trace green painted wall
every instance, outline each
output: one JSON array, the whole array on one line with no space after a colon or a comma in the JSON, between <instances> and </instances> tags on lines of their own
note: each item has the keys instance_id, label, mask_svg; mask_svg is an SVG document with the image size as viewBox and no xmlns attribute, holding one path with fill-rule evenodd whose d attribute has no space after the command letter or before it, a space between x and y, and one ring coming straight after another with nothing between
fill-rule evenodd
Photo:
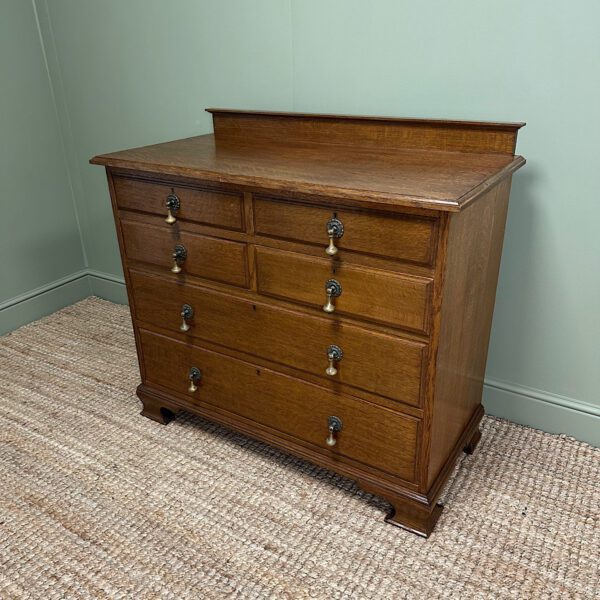
<instances>
[{"instance_id":1,"label":"green painted wall","mask_svg":"<svg viewBox=\"0 0 600 600\"><path fill-rule=\"evenodd\" d=\"M0 6L0 76L2 84L0 98L0 334L89 293L85 282L77 282L85 263L58 119L34 10L32 3L19 0L4 0ZM53 291L59 283L67 287L58 295Z\"/></svg>"},{"instance_id":2,"label":"green painted wall","mask_svg":"<svg viewBox=\"0 0 600 600\"><path fill-rule=\"evenodd\" d=\"M81 182L80 211L83 235L91 269L112 274L122 273L103 169L87 164L91 156L105 151L163 141L210 131L210 119L203 109L211 104L277 108L290 106L292 101L290 64L289 4L275 0L220 2L148 0L85 2L74 0L45 2L37 1L47 43L55 47L58 59L52 65L56 76L61 78L65 125L72 131L72 170Z\"/></svg>"},{"instance_id":3,"label":"green painted wall","mask_svg":"<svg viewBox=\"0 0 600 600\"><path fill-rule=\"evenodd\" d=\"M600 4L592 0L549 4L540 0L483 2L476 0L413 2L406 0L126 0L35 0L57 100L57 108L94 291L122 299L121 271L103 171L86 163L93 154L211 131L205 106L215 106L326 112L528 121L517 146L529 164L515 176L490 351L484 403L490 412L551 431L566 432L600 444L600 237L596 232L600 218L596 172L600 164L597 142L600 137L600 79L596 73L600 58L600 38L597 34Z\"/></svg>"}]
</instances>

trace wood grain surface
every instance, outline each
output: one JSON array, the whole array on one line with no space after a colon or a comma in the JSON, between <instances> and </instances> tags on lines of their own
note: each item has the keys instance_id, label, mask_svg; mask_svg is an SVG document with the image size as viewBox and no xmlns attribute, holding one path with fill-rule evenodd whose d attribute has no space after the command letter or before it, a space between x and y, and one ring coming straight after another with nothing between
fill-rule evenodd
<instances>
[{"instance_id":1,"label":"wood grain surface","mask_svg":"<svg viewBox=\"0 0 600 600\"><path fill-rule=\"evenodd\" d=\"M448 236L444 286L442 291L441 326L436 365L435 394L432 402L431 451L428 480L431 484L453 450L458 439L481 402L489 342L511 182L508 178L491 190L479 202L450 220Z\"/></svg>"},{"instance_id":2,"label":"wood grain surface","mask_svg":"<svg viewBox=\"0 0 600 600\"><path fill-rule=\"evenodd\" d=\"M251 301L213 290L165 280L131 270L130 275L136 319L176 334L180 333L182 304L189 304L194 309L194 316L189 322L190 328L186 335L191 340L198 338L315 374L324 379L323 384L339 390L340 384L362 389L414 406L421 406L421 390L426 344L392 335L387 335L324 317L311 316L273 306L263 302ZM334 378L325 374L328 364L327 349L333 343L343 350L343 358L337 365L338 373Z\"/></svg>"},{"instance_id":3,"label":"wood grain surface","mask_svg":"<svg viewBox=\"0 0 600 600\"><path fill-rule=\"evenodd\" d=\"M147 181L140 179L120 177L115 177L114 182L117 205L122 209L136 210L166 216L167 215L166 200L170 194L176 195L180 202L180 208L173 214L177 220L189 220L204 224L235 230L243 230L243 195L237 191L228 193L218 190L187 187L180 184L172 184Z\"/></svg>"},{"instance_id":4,"label":"wood grain surface","mask_svg":"<svg viewBox=\"0 0 600 600\"><path fill-rule=\"evenodd\" d=\"M334 319L337 314L346 314L424 333L428 332L431 279L404 276L377 270L356 267L345 262L334 263L329 259L320 259L300 254L256 247L256 267L259 293L290 299L314 306L320 311L326 301L326 282L333 278L342 285L342 294L333 301L336 307L335 312L329 317Z\"/></svg>"},{"instance_id":5,"label":"wood grain surface","mask_svg":"<svg viewBox=\"0 0 600 600\"><path fill-rule=\"evenodd\" d=\"M140 363L143 415L165 424L179 409L195 412L355 479L363 488L386 498L394 508L387 521L419 534L429 536L442 510L436 502L462 451L472 452L480 437L478 428L483 414L481 395L512 173L526 162L514 153L519 124L246 112L214 109L215 133L96 157L91 162L106 165ZM335 240L338 253L327 256L327 222L333 217L343 222L344 234ZM326 283L332 278L341 285L342 294L332 300L336 311L325 313ZM166 196L175 192L182 203L174 224L166 224ZM343 425L332 448L325 443L329 416L341 417ZM344 352L335 373L326 374L328 346L335 344ZM173 249L180 243L188 250L179 275L171 273ZM204 373L196 391L189 391L189 368L198 367ZM188 329L181 331L183 303L193 307Z\"/></svg>"},{"instance_id":6,"label":"wood grain surface","mask_svg":"<svg viewBox=\"0 0 600 600\"><path fill-rule=\"evenodd\" d=\"M423 264L431 264L435 248L437 220L400 215L388 215L384 213L370 213L310 206L282 201L274 201L258 197L254 201L254 225L256 234L317 244L323 246L323 253L328 244L327 224L333 216L342 223L344 228L342 237L335 239L335 245L338 249L339 257L343 257L345 249L353 251Z\"/></svg>"},{"instance_id":7,"label":"wood grain surface","mask_svg":"<svg viewBox=\"0 0 600 600\"><path fill-rule=\"evenodd\" d=\"M244 287L248 285L246 250L245 244L213 237L195 234L185 231L180 232L166 224L162 226L123 219L122 228L126 256L131 260L145 262L163 267L168 274L174 263L173 252L176 245L180 244L184 246L187 252L187 257L181 263L182 272L179 277L183 278L188 274Z\"/></svg>"},{"instance_id":8,"label":"wood grain surface","mask_svg":"<svg viewBox=\"0 0 600 600\"><path fill-rule=\"evenodd\" d=\"M502 123L471 121L360 116L236 110L212 108L207 111L212 113L215 133L221 139L251 139L276 144L282 139L295 142L373 148L378 151L403 148L484 153L493 152L514 154L516 136L523 123Z\"/></svg>"},{"instance_id":9,"label":"wood grain surface","mask_svg":"<svg viewBox=\"0 0 600 600\"><path fill-rule=\"evenodd\" d=\"M308 117L219 111L213 113L216 133L97 156L90 161L94 164L149 173L167 174L242 186L248 189L334 197L352 200L366 207L373 204L422 208L456 212L484 193L486 183L509 175L524 164L524 158L513 155L517 130L523 124L493 124L466 122L358 118Z\"/></svg>"},{"instance_id":10,"label":"wood grain surface","mask_svg":"<svg viewBox=\"0 0 600 600\"><path fill-rule=\"evenodd\" d=\"M148 382L162 386L192 398L195 403L213 405L294 437L309 443L325 454L349 458L410 481L414 478L415 468L418 420L350 397L332 393L322 388L237 360L189 344L185 344L141 330L141 337ZM328 435L328 419L331 415L342 419L343 428L334 447L330 448L325 442ZM196 393L189 392L188 370L193 366L199 368L203 374Z\"/></svg>"}]
</instances>

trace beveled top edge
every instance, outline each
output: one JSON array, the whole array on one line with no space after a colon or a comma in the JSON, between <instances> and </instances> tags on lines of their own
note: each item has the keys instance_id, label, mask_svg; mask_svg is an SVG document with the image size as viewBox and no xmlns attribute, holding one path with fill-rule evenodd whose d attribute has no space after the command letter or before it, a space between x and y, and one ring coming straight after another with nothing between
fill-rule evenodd
<instances>
[{"instance_id":1,"label":"beveled top edge","mask_svg":"<svg viewBox=\"0 0 600 600\"><path fill-rule=\"evenodd\" d=\"M391 123L415 125L437 125L449 127L468 127L484 129L501 129L511 131L515 131L525 126L526 122L500 122L422 118L361 115L308 113L279 111L267 111L221 108L205 108L206 112L213 114L219 114L273 117L284 117L304 119L333 120L366 121L387 122Z\"/></svg>"},{"instance_id":2,"label":"beveled top edge","mask_svg":"<svg viewBox=\"0 0 600 600\"><path fill-rule=\"evenodd\" d=\"M366 208L376 205L378 209L394 206L444 212L459 212L476 200L488 189L506 177L511 175L525 164L525 159L518 155L503 169L486 181L471 189L457 200L448 198L436 199L399 193L372 192L368 194L370 200L366 201L364 190L348 188L328 188L324 186L314 186L288 181L271 181L267 184L262 178L240 175L226 175L214 171L182 168L123 159L106 155L98 155L89 160L91 164L100 165L113 169L156 175L171 176L203 180L208 183L233 185L263 193L285 192L301 196L328 196L354 202Z\"/></svg>"}]
</instances>

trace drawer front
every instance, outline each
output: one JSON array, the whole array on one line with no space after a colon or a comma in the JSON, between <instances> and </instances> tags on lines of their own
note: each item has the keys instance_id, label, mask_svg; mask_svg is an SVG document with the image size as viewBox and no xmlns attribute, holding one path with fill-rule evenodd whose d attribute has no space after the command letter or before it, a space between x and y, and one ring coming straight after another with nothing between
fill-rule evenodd
<instances>
[{"instance_id":1,"label":"drawer front","mask_svg":"<svg viewBox=\"0 0 600 600\"><path fill-rule=\"evenodd\" d=\"M415 462L419 420L346 396L336 394L317 386L238 360L141 330L140 336L147 383L161 386L188 397L193 402L207 406L215 406L306 442L320 449L325 453L346 457L397 476L408 481L415 479ZM331 448L325 443L328 433L328 419L331 415L342 419L343 427L337 438L337 444ZM203 373L195 392L189 392L189 369L197 367Z\"/></svg>"},{"instance_id":2,"label":"drawer front","mask_svg":"<svg viewBox=\"0 0 600 600\"><path fill-rule=\"evenodd\" d=\"M177 232L166 225L162 227L136 221L130 221L123 219L121 223L126 256L130 259L164 267L165 273L169 273L174 264L173 253L177 245L181 245L185 248L186 256L184 260L179 261L182 279L187 274L243 287L248 287L246 244L185 232Z\"/></svg>"},{"instance_id":3,"label":"drawer front","mask_svg":"<svg viewBox=\"0 0 600 600\"><path fill-rule=\"evenodd\" d=\"M331 260L314 258L295 253L256 247L258 291L262 294L289 299L312 305L322 310L326 302L326 282L334 278L341 286L341 294L333 300L336 314L345 314L421 332L428 332L431 279L399 275L381 271L362 268L339 263L333 273Z\"/></svg>"},{"instance_id":4,"label":"drawer front","mask_svg":"<svg viewBox=\"0 0 600 600\"><path fill-rule=\"evenodd\" d=\"M241 231L243 227L243 197L241 193L227 193L219 191L173 186L116 176L113 181L117 204L120 208L141 211L167 216L167 198L171 195L176 195L180 207L172 211L173 217L177 220L187 220L218 227Z\"/></svg>"},{"instance_id":5,"label":"drawer front","mask_svg":"<svg viewBox=\"0 0 600 600\"><path fill-rule=\"evenodd\" d=\"M326 224L335 216L343 225L343 235L335 240L335 245L343 256L343 249L424 264L432 264L434 251L436 224L435 220L404 215L400 216L316 207L266 200L257 197L254 202L255 230L259 234L322 245L324 253L329 243Z\"/></svg>"},{"instance_id":6,"label":"drawer front","mask_svg":"<svg viewBox=\"0 0 600 600\"><path fill-rule=\"evenodd\" d=\"M180 332L182 305L187 304L193 308L193 315L187 322L189 326L188 335L252 354L323 377L332 386L341 383L415 406L421 406L421 382L427 345L373 332L326 318L312 317L260 303L255 303L203 288L171 282L131 271L130 276L137 319L174 332ZM329 366L328 351L333 344L342 350L342 359L333 363L338 373L328 376L325 371Z\"/></svg>"}]
</instances>

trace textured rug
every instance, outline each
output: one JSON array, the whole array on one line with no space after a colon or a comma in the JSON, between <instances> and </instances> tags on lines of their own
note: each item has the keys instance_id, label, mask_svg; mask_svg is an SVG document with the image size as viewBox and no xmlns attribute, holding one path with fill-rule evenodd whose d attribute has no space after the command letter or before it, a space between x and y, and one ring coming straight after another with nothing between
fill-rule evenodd
<instances>
[{"instance_id":1,"label":"textured rug","mask_svg":"<svg viewBox=\"0 0 600 600\"><path fill-rule=\"evenodd\" d=\"M133 392L139 379L128 309L92 297L0 339L0 598L75 598L163 599L249 598L417 598L597 598L600 591L600 450L576 441L489 418L483 422L483 438L474 455L464 458L444 492L446 507L429 541L383 523L386 503L358 490L352 482L200 419L183 415L166 428L138 415L141 406Z\"/></svg>"}]
</instances>

